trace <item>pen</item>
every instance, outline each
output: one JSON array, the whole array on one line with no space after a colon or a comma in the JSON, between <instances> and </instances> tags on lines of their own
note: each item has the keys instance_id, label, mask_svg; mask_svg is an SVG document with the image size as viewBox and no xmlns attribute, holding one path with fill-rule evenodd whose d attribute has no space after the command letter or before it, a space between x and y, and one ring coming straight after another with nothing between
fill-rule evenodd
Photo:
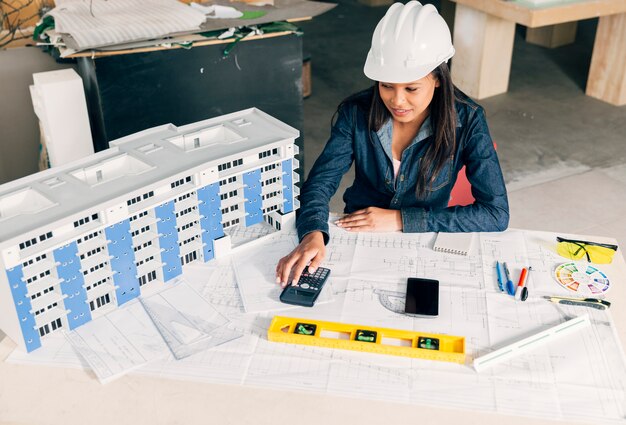
<instances>
[{"instance_id":1,"label":"pen","mask_svg":"<svg viewBox=\"0 0 626 425\"><path fill-rule=\"evenodd\" d=\"M608 301L595 298L572 298L568 297L548 296L544 296L544 298L552 302L567 305L582 306L603 310L610 308L611 303Z\"/></svg>"},{"instance_id":2,"label":"pen","mask_svg":"<svg viewBox=\"0 0 626 425\"><path fill-rule=\"evenodd\" d=\"M500 264L497 260L496 262L497 280L500 291L504 291L503 283L502 278L500 266Z\"/></svg>"},{"instance_id":3,"label":"pen","mask_svg":"<svg viewBox=\"0 0 626 425\"><path fill-rule=\"evenodd\" d=\"M506 290L508 294L514 296L515 294L515 287L510 277L510 273L506 262L504 262L503 265L506 281Z\"/></svg>"},{"instance_id":4,"label":"pen","mask_svg":"<svg viewBox=\"0 0 626 425\"><path fill-rule=\"evenodd\" d=\"M517 287L515 293L515 299L518 300L525 301L528 296L528 290L525 284L529 272L532 268L530 266L527 268L523 268L521 272Z\"/></svg>"}]
</instances>

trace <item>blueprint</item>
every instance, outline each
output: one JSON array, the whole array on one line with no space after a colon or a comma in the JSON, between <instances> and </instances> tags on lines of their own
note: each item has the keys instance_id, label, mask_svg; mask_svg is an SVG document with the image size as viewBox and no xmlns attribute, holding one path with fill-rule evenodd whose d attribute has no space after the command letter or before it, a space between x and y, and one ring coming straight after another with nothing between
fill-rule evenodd
<instances>
[{"instance_id":1,"label":"blueprint","mask_svg":"<svg viewBox=\"0 0 626 425\"><path fill-rule=\"evenodd\" d=\"M195 263L186 267L184 277L188 284L218 312L229 320L229 329L243 336L177 361L165 347L162 356L132 372L165 378L286 389L405 403L477 410L574 422L626 424L626 362L610 312L550 303L542 295L569 295L553 278L555 268L565 261L555 253L554 233L512 230L502 233L479 233L476 252L469 256L433 252L434 234L405 235L401 234L348 233L331 225L331 237L324 266L332 269L332 276L325 288L334 302L280 311L279 315L463 336L466 340L467 364L461 364L269 342L266 335L274 311L245 312L246 296L239 288L240 268L251 257L238 250L233 256L204 264ZM589 314L592 325L478 373L471 366L473 359L582 314ZM408 275L440 279L440 309L438 318L413 317L403 314L404 294ZM50 343L30 356L14 351L8 361L78 367L86 367L67 342L60 340ZM499 291L496 281L495 261L507 262L513 279L517 279L522 267L533 266L528 281L529 299L523 303ZM284 231L280 239L258 245L279 257L288 253L296 235ZM626 267L621 257L612 264L599 266L610 279L621 284Z\"/></svg>"},{"instance_id":2,"label":"blueprint","mask_svg":"<svg viewBox=\"0 0 626 425\"><path fill-rule=\"evenodd\" d=\"M281 302L279 298L282 291L281 286L276 284L276 265L280 259L292 251L297 245L297 239L294 234L285 232L269 236L266 243L247 247L238 252L239 255L232 257L233 267L244 310L248 313L255 313L291 309L295 307ZM331 291L322 291L315 304L323 304L332 300Z\"/></svg>"},{"instance_id":3,"label":"blueprint","mask_svg":"<svg viewBox=\"0 0 626 425\"><path fill-rule=\"evenodd\" d=\"M255 313L289 308L290 306L280 302L279 298L281 291L281 287L275 283L275 271L277 262L297 246L297 239L291 235L278 234L280 235L268 237L268 243L266 244L243 248L238 256L233 256L232 261L244 310L249 313Z\"/></svg>"},{"instance_id":4,"label":"blueprint","mask_svg":"<svg viewBox=\"0 0 626 425\"><path fill-rule=\"evenodd\" d=\"M141 297L140 301L176 359L181 359L196 353L219 345L242 336L242 333L228 327L228 319L196 293L185 281L177 283L172 287L148 297Z\"/></svg>"},{"instance_id":5,"label":"blueprint","mask_svg":"<svg viewBox=\"0 0 626 425\"><path fill-rule=\"evenodd\" d=\"M124 374L164 355L164 346L158 332L151 323L140 303L134 302L123 309L115 310L66 334L67 339L75 350L87 363L101 382L106 383Z\"/></svg>"},{"instance_id":6,"label":"blueprint","mask_svg":"<svg viewBox=\"0 0 626 425\"><path fill-rule=\"evenodd\" d=\"M324 261L324 266L332 270L332 276L336 278L347 278L351 276L351 271L358 234L345 231L332 223L339 216L331 216L331 221L329 224L330 239L326 249L326 257Z\"/></svg>"},{"instance_id":7,"label":"blueprint","mask_svg":"<svg viewBox=\"0 0 626 425\"><path fill-rule=\"evenodd\" d=\"M275 228L265 221L263 221L249 226L239 225L225 229L225 233L231 237L231 247L237 247L243 245L249 244L249 243L264 237L278 232Z\"/></svg>"}]
</instances>

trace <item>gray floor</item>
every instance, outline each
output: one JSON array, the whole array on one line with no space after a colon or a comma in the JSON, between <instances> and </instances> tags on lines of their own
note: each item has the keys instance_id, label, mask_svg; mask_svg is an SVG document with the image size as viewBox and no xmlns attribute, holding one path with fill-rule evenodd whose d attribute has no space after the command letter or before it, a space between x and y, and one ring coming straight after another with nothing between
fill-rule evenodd
<instances>
[{"instance_id":1,"label":"gray floor","mask_svg":"<svg viewBox=\"0 0 626 425\"><path fill-rule=\"evenodd\" d=\"M626 244L626 127L626 107L616 107L588 97L584 93L597 24L597 20L579 21L576 42L553 50L525 43L525 28L517 26L508 92L479 102L486 110L491 133L498 146L498 152L508 189L511 208L511 227L614 237ZM384 14L386 7L367 7L354 0L340 0L335 9L310 21L299 24L304 30L304 48L312 60L312 96L305 100L305 173L309 170L328 137L331 116L339 102L348 95L370 85L370 81L363 75L362 69L376 23ZM332 210L342 211L341 195L352 177L347 175L331 204Z\"/></svg>"}]
</instances>

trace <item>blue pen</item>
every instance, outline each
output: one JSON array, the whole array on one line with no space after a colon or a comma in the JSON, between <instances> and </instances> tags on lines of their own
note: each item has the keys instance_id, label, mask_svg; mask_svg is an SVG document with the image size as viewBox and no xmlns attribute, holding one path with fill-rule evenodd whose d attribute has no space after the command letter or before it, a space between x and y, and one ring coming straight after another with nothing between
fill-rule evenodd
<instances>
[{"instance_id":1,"label":"blue pen","mask_svg":"<svg viewBox=\"0 0 626 425\"><path fill-rule=\"evenodd\" d=\"M502 278L500 266L500 264L497 260L496 262L497 280L499 289L502 291L504 291L503 283Z\"/></svg>"},{"instance_id":2,"label":"blue pen","mask_svg":"<svg viewBox=\"0 0 626 425\"><path fill-rule=\"evenodd\" d=\"M511 280L509 271L506 262L504 262L503 265L505 274L506 282L506 290L508 294L514 296L515 294L515 287L512 280Z\"/></svg>"}]
</instances>

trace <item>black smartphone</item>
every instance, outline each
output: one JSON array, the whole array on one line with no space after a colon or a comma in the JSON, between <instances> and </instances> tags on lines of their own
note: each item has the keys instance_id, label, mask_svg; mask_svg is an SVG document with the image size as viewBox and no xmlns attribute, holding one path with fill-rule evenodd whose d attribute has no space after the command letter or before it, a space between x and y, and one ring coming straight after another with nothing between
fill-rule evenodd
<instances>
[{"instance_id":1,"label":"black smartphone","mask_svg":"<svg viewBox=\"0 0 626 425\"><path fill-rule=\"evenodd\" d=\"M439 288L439 280L419 278L408 278L407 283L407 288L405 306L406 313L430 317L434 317L438 316Z\"/></svg>"}]
</instances>

